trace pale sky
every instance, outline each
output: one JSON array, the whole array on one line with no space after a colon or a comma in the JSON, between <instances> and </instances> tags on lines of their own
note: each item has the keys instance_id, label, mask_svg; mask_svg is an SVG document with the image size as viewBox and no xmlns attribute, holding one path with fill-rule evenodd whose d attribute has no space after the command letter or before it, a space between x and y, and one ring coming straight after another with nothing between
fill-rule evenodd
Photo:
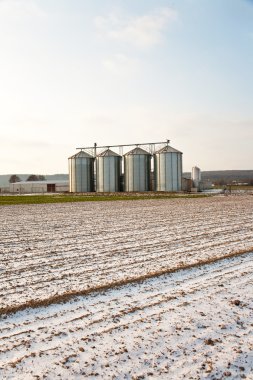
<instances>
[{"instance_id":1,"label":"pale sky","mask_svg":"<svg viewBox=\"0 0 253 380\"><path fill-rule=\"evenodd\" d=\"M1 129L0 156L0 174L36 173L43 174L68 173L68 157L76 153L76 146L109 145L154 142L170 139L173 147L183 152L183 171L189 171L196 165L205 170L253 169L253 1L247 0L0 0L0 125Z\"/></svg>"}]
</instances>

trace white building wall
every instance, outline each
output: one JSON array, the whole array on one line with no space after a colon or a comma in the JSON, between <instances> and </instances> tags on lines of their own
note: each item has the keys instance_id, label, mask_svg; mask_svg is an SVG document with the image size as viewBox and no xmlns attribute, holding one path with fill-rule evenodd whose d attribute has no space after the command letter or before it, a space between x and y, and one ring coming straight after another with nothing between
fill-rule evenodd
<instances>
[{"instance_id":1,"label":"white building wall","mask_svg":"<svg viewBox=\"0 0 253 380\"><path fill-rule=\"evenodd\" d=\"M58 181L60 182L52 181L23 181L21 182L11 183L9 187L9 191L14 194L22 194L49 193L47 192L51 193L54 191L48 191L48 185L54 185L55 187L55 192L64 192L69 191L69 186L68 181Z\"/></svg>"}]
</instances>

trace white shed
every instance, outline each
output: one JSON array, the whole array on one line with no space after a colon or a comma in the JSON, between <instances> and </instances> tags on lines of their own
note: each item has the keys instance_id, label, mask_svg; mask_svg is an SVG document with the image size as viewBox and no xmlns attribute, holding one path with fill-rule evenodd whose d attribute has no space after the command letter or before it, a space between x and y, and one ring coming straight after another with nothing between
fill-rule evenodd
<instances>
[{"instance_id":1,"label":"white shed","mask_svg":"<svg viewBox=\"0 0 253 380\"><path fill-rule=\"evenodd\" d=\"M9 190L11 193L22 194L47 193L52 193L65 192L69 191L69 182L67 181L52 181L46 180L44 181L23 181L19 182L11 183L9 187Z\"/></svg>"}]
</instances>

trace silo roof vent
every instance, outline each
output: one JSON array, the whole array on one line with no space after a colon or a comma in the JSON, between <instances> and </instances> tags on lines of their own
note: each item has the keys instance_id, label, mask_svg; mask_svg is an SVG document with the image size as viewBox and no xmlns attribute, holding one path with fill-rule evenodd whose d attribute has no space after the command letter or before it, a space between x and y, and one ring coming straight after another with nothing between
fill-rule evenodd
<instances>
[{"instance_id":1,"label":"silo roof vent","mask_svg":"<svg viewBox=\"0 0 253 380\"><path fill-rule=\"evenodd\" d=\"M167 153L181 153L181 154L183 153L179 151L172 147L168 145L155 152L156 154Z\"/></svg>"},{"instance_id":2,"label":"silo roof vent","mask_svg":"<svg viewBox=\"0 0 253 380\"><path fill-rule=\"evenodd\" d=\"M146 151L139 147L137 147L132 150L126 153L125 156L134 155L150 155L150 153Z\"/></svg>"},{"instance_id":3,"label":"silo roof vent","mask_svg":"<svg viewBox=\"0 0 253 380\"><path fill-rule=\"evenodd\" d=\"M70 159L79 158L93 158L92 156L84 151L81 151L79 152L74 155L70 157Z\"/></svg>"},{"instance_id":4,"label":"silo roof vent","mask_svg":"<svg viewBox=\"0 0 253 380\"><path fill-rule=\"evenodd\" d=\"M120 157L120 155L116 153L108 148L108 149L99 154L98 157L101 157L114 156Z\"/></svg>"}]
</instances>

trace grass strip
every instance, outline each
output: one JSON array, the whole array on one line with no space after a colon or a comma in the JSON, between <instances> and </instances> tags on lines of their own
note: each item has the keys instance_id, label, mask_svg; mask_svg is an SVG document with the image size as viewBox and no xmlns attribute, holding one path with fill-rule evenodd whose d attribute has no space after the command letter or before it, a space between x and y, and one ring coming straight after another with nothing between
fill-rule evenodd
<instances>
[{"instance_id":1,"label":"grass strip","mask_svg":"<svg viewBox=\"0 0 253 380\"><path fill-rule=\"evenodd\" d=\"M159 193L145 194L141 193L137 194L117 194L119 193L113 194L105 194L97 195L99 194L81 195L70 194L38 195L4 195L0 196L0 206L11 205L39 204L60 203L90 202L107 201L137 200L154 199L164 199L187 198L201 198L211 196L208 194L198 194L194 195L190 194L177 194L167 193L163 194Z\"/></svg>"}]
</instances>

